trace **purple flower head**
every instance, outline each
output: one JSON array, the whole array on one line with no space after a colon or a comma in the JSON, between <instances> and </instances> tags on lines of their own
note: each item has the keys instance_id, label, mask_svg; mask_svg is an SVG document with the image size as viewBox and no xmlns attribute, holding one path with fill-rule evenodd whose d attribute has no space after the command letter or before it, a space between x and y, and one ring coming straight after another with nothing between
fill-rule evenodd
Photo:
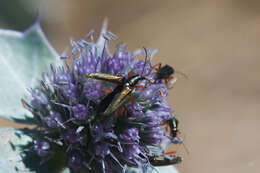
<instances>
[{"instance_id":1,"label":"purple flower head","mask_svg":"<svg viewBox=\"0 0 260 173\"><path fill-rule=\"evenodd\" d=\"M183 139L179 137L174 137L172 141L172 143L177 144L184 142L183 141Z\"/></svg>"},{"instance_id":2,"label":"purple flower head","mask_svg":"<svg viewBox=\"0 0 260 173\"><path fill-rule=\"evenodd\" d=\"M37 89L33 90L31 90L31 97L32 95L31 105L35 107L39 107L44 106L48 104L48 100L45 94L39 90Z\"/></svg>"},{"instance_id":3,"label":"purple flower head","mask_svg":"<svg viewBox=\"0 0 260 173\"><path fill-rule=\"evenodd\" d=\"M94 152L96 156L102 159L103 159L108 155L110 154L110 148L109 150L110 146L109 148L108 143L103 142L99 142L95 144L94 147Z\"/></svg>"},{"instance_id":4,"label":"purple flower head","mask_svg":"<svg viewBox=\"0 0 260 173\"><path fill-rule=\"evenodd\" d=\"M161 129L161 127L155 127L152 129L147 129L141 134L143 134L142 138L144 143L149 144L160 144L163 138L164 134L164 133Z\"/></svg>"},{"instance_id":5,"label":"purple flower head","mask_svg":"<svg viewBox=\"0 0 260 173\"><path fill-rule=\"evenodd\" d=\"M132 143L136 142L138 143L140 138L138 134L138 129L136 128L131 128L124 130L124 131L120 136L121 140L127 143Z\"/></svg>"},{"instance_id":6,"label":"purple flower head","mask_svg":"<svg viewBox=\"0 0 260 173\"><path fill-rule=\"evenodd\" d=\"M61 126L62 122L62 117L59 113L51 111L50 110L49 114L45 119L45 121L48 127L53 128L59 128Z\"/></svg>"},{"instance_id":7,"label":"purple flower head","mask_svg":"<svg viewBox=\"0 0 260 173\"><path fill-rule=\"evenodd\" d=\"M118 74L118 73L123 71L124 69L125 64L124 63L123 59L115 58L108 58L107 62L106 60L107 64L107 70L108 68L111 74Z\"/></svg>"},{"instance_id":8,"label":"purple flower head","mask_svg":"<svg viewBox=\"0 0 260 173\"><path fill-rule=\"evenodd\" d=\"M143 115L144 114L143 111L144 107L139 104L138 102L134 102L133 106L129 106L127 109L128 113L128 116L131 118L137 118Z\"/></svg>"},{"instance_id":9,"label":"purple flower head","mask_svg":"<svg viewBox=\"0 0 260 173\"><path fill-rule=\"evenodd\" d=\"M152 100L153 101L152 104L156 101L163 101L165 96L167 96L168 92L167 94L167 89L164 84L151 84L153 85L148 85L150 86L140 91L140 99Z\"/></svg>"},{"instance_id":10,"label":"purple flower head","mask_svg":"<svg viewBox=\"0 0 260 173\"><path fill-rule=\"evenodd\" d=\"M119 168L123 169L124 165L143 168L149 166L148 147L154 147L157 149L151 154L163 153L166 147L160 147L167 143L179 143L179 137L171 138L165 131L165 125L172 116L172 110L165 100L167 96L168 90L162 80L156 80L156 71L152 70L151 57L155 52L147 48L147 56L144 50L139 50L132 53L128 50L127 46L123 44L118 44L115 53L111 54L108 48L111 40L116 37L110 32L106 32L106 25L101 32L101 36L96 43L92 39L93 32L90 32L86 40L70 41L73 46L71 56L72 62L70 67L57 67L51 65L49 72L44 75L40 85L31 90L31 97L29 108L40 128L37 128L39 135L35 137L34 146L34 151L43 160L47 160L54 156L55 152L65 154L66 166L75 172L86 172L91 171L108 173L114 172ZM103 79L105 75L110 75L119 80ZM93 73L98 74L100 78L93 78L89 77ZM134 80L133 75L140 77L136 85ZM51 146L55 146L55 150L51 150ZM135 87L142 84L145 87ZM109 113L105 115L107 108ZM142 57L140 60L136 57ZM147 168L142 170L146 172Z\"/></svg>"},{"instance_id":11,"label":"purple flower head","mask_svg":"<svg viewBox=\"0 0 260 173\"><path fill-rule=\"evenodd\" d=\"M124 156L125 158L131 165L135 166L139 166L141 162L145 163L147 160L146 161L146 156L145 152L140 145L139 145L135 143L136 144L132 144L126 145L124 147Z\"/></svg>"},{"instance_id":12,"label":"purple flower head","mask_svg":"<svg viewBox=\"0 0 260 173\"><path fill-rule=\"evenodd\" d=\"M127 72L129 63L130 63L131 59L131 55L130 51L127 50L127 47L122 47L122 44L118 44L116 52L114 53L113 57L109 57L106 61L106 68L108 72L108 73L115 74L123 73Z\"/></svg>"},{"instance_id":13,"label":"purple flower head","mask_svg":"<svg viewBox=\"0 0 260 173\"><path fill-rule=\"evenodd\" d=\"M55 66L53 65L51 65L51 69L49 73L46 73L46 77L45 75L46 80L48 80L53 85L58 87L68 83L71 82L72 82L72 77L70 72L66 70L62 67L55 68Z\"/></svg>"},{"instance_id":14,"label":"purple flower head","mask_svg":"<svg viewBox=\"0 0 260 173\"><path fill-rule=\"evenodd\" d=\"M151 73L152 69L151 65L149 64L151 63L147 63L146 61L146 63L143 61L136 61L136 63L134 65L134 69L137 69L134 71L140 75L149 75Z\"/></svg>"},{"instance_id":15,"label":"purple flower head","mask_svg":"<svg viewBox=\"0 0 260 173\"><path fill-rule=\"evenodd\" d=\"M83 142L83 137L80 133L73 129L70 129L66 132L65 133L63 137L64 139L65 140L69 143L74 144L78 142L82 142L81 143Z\"/></svg>"},{"instance_id":16,"label":"purple flower head","mask_svg":"<svg viewBox=\"0 0 260 173\"><path fill-rule=\"evenodd\" d=\"M68 166L73 169L73 171L77 172L79 170L83 168L84 168L84 160L82 156L77 152L74 152L68 155Z\"/></svg>"},{"instance_id":17,"label":"purple flower head","mask_svg":"<svg viewBox=\"0 0 260 173\"><path fill-rule=\"evenodd\" d=\"M96 81L89 81L84 83L84 87L83 92L85 96L91 100L95 100L101 97L103 93L102 92L102 84L100 82Z\"/></svg>"},{"instance_id":18,"label":"purple flower head","mask_svg":"<svg viewBox=\"0 0 260 173\"><path fill-rule=\"evenodd\" d=\"M77 86L76 85L72 83L67 83L69 84L63 84L65 85L61 86L60 87L61 94L65 97L63 98L70 99L74 102L75 100L77 90Z\"/></svg>"},{"instance_id":19,"label":"purple flower head","mask_svg":"<svg viewBox=\"0 0 260 173\"><path fill-rule=\"evenodd\" d=\"M163 120L161 116L158 116L162 113L160 112L148 110L145 115L145 117L143 121L149 126L152 127L160 126L160 124L161 124Z\"/></svg>"},{"instance_id":20,"label":"purple flower head","mask_svg":"<svg viewBox=\"0 0 260 173\"><path fill-rule=\"evenodd\" d=\"M72 107L72 110L74 114L73 114L76 119L81 120L85 120L88 114L88 105L86 106L82 104L77 104L77 105Z\"/></svg>"},{"instance_id":21,"label":"purple flower head","mask_svg":"<svg viewBox=\"0 0 260 173\"><path fill-rule=\"evenodd\" d=\"M36 152L40 157L44 157L50 154L50 147L51 149L50 144L48 141L42 139L38 139L34 141L34 149Z\"/></svg>"}]
</instances>

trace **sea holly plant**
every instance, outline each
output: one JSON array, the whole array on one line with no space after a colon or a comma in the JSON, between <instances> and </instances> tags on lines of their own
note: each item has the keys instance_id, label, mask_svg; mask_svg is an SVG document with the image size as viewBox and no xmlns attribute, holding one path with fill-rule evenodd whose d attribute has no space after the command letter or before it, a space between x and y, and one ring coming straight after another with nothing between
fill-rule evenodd
<instances>
[{"instance_id":1,"label":"sea holly plant","mask_svg":"<svg viewBox=\"0 0 260 173\"><path fill-rule=\"evenodd\" d=\"M104 22L98 41L93 40L94 31L90 32L85 39L75 41L71 38L72 52L67 56L59 56L46 39L40 27L38 19L26 32L19 32L7 30L0 30L0 65L1 79L0 94L1 98L0 105L0 116L11 121L34 125L29 128L18 129L12 128L0 128L0 164L1 172L56 173L62 172L70 173L97 172L110 173L115 172L142 173L154 172L173 173L178 171L172 166L156 167L157 160L171 161L180 158L171 152L165 152L169 143L181 143L181 137L168 135L165 123L173 119L172 109L166 101L168 89L163 80L159 79L151 64L151 58L156 51L148 49L140 50L131 53L125 44L119 44L113 54L109 52L109 42L117 37L107 30L107 22ZM90 78L91 74L119 77L123 80L117 83L108 78L104 79ZM129 87L133 81L131 76L142 76L135 85L140 87ZM119 106L113 109L109 105L115 105L117 98ZM129 90L129 94L122 98L123 94ZM110 109L110 113L104 113L104 109ZM137 57L149 57L141 59Z\"/></svg>"}]
</instances>

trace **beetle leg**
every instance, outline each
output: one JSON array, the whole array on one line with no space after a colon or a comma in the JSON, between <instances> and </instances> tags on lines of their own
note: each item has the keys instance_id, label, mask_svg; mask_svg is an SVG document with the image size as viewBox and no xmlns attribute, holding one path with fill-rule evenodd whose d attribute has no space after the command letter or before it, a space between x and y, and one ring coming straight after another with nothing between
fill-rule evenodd
<instances>
[{"instance_id":1,"label":"beetle leg","mask_svg":"<svg viewBox=\"0 0 260 173\"><path fill-rule=\"evenodd\" d=\"M179 134L180 136L181 132L178 128L177 133L178 136Z\"/></svg>"},{"instance_id":2,"label":"beetle leg","mask_svg":"<svg viewBox=\"0 0 260 173\"><path fill-rule=\"evenodd\" d=\"M170 80L174 78L173 76L170 76L169 79Z\"/></svg>"},{"instance_id":3,"label":"beetle leg","mask_svg":"<svg viewBox=\"0 0 260 173\"><path fill-rule=\"evenodd\" d=\"M145 88L147 86L141 85L135 85L135 88Z\"/></svg>"},{"instance_id":4,"label":"beetle leg","mask_svg":"<svg viewBox=\"0 0 260 173\"><path fill-rule=\"evenodd\" d=\"M120 115L122 116L124 114L125 108L126 107L122 106L120 108Z\"/></svg>"},{"instance_id":5,"label":"beetle leg","mask_svg":"<svg viewBox=\"0 0 260 173\"><path fill-rule=\"evenodd\" d=\"M159 71L161 67L162 63L159 63L157 64L153 66L152 65L152 69L155 69L155 71Z\"/></svg>"},{"instance_id":6,"label":"beetle leg","mask_svg":"<svg viewBox=\"0 0 260 173\"><path fill-rule=\"evenodd\" d=\"M134 99L132 95L130 95L130 100L133 107L134 101Z\"/></svg>"},{"instance_id":7,"label":"beetle leg","mask_svg":"<svg viewBox=\"0 0 260 173\"><path fill-rule=\"evenodd\" d=\"M160 94L163 98L164 94L161 88L159 88L159 89Z\"/></svg>"},{"instance_id":8,"label":"beetle leg","mask_svg":"<svg viewBox=\"0 0 260 173\"><path fill-rule=\"evenodd\" d=\"M168 83L168 78L166 78L164 80L166 86Z\"/></svg>"},{"instance_id":9,"label":"beetle leg","mask_svg":"<svg viewBox=\"0 0 260 173\"><path fill-rule=\"evenodd\" d=\"M165 85L168 86L168 82L172 80L173 79L175 78L173 76L169 76L169 77L164 79Z\"/></svg>"},{"instance_id":10,"label":"beetle leg","mask_svg":"<svg viewBox=\"0 0 260 173\"><path fill-rule=\"evenodd\" d=\"M168 155L172 155L176 154L176 151L171 151L169 152L164 152L164 154Z\"/></svg>"},{"instance_id":11,"label":"beetle leg","mask_svg":"<svg viewBox=\"0 0 260 173\"><path fill-rule=\"evenodd\" d=\"M168 82L173 79L175 78L172 76L170 76L167 78Z\"/></svg>"},{"instance_id":12,"label":"beetle leg","mask_svg":"<svg viewBox=\"0 0 260 173\"><path fill-rule=\"evenodd\" d=\"M110 90L104 90L102 91L104 94L108 94L113 92Z\"/></svg>"}]
</instances>

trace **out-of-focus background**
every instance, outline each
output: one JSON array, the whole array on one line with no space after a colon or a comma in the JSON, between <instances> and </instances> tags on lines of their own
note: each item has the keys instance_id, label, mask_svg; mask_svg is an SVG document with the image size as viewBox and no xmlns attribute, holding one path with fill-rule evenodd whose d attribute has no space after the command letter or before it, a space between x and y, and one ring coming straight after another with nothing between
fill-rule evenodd
<instances>
[{"instance_id":1,"label":"out-of-focus background","mask_svg":"<svg viewBox=\"0 0 260 173\"><path fill-rule=\"evenodd\" d=\"M25 30L34 20L38 10L40 14L42 26L49 40L60 53L69 46L69 38L79 39L84 37L93 27L98 33L105 15L109 18L109 29L120 38L114 43L125 41L131 50L144 47L160 49L153 60L154 65L158 62L166 63L174 67L178 71L182 72L189 76L188 80L181 76L174 88L170 92L168 101L175 110L176 115L180 120L182 134L185 138L185 144L189 150L189 155L185 152L182 146L173 149L178 151L178 155L183 155L184 161L176 167L183 173L260 173L260 136L258 132L260 128L260 82L259 78L260 72L260 0L173 0L156 1L148 0L133 0L129 1L115 0L106 1L98 0L93 1L89 0L48 0L42 1L28 0L24 1L16 0L0 0L0 27L19 30ZM17 126L4 120L0 120L0 126Z\"/></svg>"}]
</instances>

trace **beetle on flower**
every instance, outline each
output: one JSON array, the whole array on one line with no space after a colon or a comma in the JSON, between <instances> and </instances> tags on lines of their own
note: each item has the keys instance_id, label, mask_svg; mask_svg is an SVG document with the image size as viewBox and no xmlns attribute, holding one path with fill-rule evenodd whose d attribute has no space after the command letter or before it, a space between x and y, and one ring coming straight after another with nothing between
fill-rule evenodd
<instances>
[{"instance_id":1,"label":"beetle on flower","mask_svg":"<svg viewBox=\"0 0 260 173\"><path fill-rule=\"evenodd\" d=\"M138 55L145 56L143 51L138 51L131 53L124 44L119 44L113 56L109 51L109 42L117 36L106 30L107 24L105 23L102 29L100 37L96 43L93 40L93 30L89 33L86 39L77 41L70 40L73 47L71 56L62 58L72 58L73 62L71 66L66 63L66 67L56 67L52 65L49 72L45 73L41 81L38 86L30 90L31 94L31 100L22 100L23 104L34 116L35 122L37 122L37 133L33 135L32 151L25 150L28 153L35 153L41 160L41 164L56 156L54 151L62 151L65 155L65 165L70 168L73 172L91 172L95 168L94 172L101 172L106 173L120 171L125 171L127 166L141 168L145 173L156 168L150 162L158 156L168 158L174 161L168 163L175 163L174 159L179 162L180 158L175 155L167 156L163 144L173 141L172 136L165 133L163 123L172 119L172 109L167 103L165 99L169 90L162 80L158 80L156 74L153 70L150 60L139 60ZM116 109L104 115L98 110L108 94L103 91L114 91L118 84L103 80L94 80L87 77L90 74L107 74L121 77L128 79L129 72L145 76L145 79L157 81L153 83L149 83L146 87L134 88L131 90L132 98L126 98L122 104L126 110L122 113L118 105ZM152 57L156 50L147 49L147 53ZM144 85L145 80L139 80L137 85ZM107 103L112 104L112 101Z\"/></svg>"}]
</instances>

